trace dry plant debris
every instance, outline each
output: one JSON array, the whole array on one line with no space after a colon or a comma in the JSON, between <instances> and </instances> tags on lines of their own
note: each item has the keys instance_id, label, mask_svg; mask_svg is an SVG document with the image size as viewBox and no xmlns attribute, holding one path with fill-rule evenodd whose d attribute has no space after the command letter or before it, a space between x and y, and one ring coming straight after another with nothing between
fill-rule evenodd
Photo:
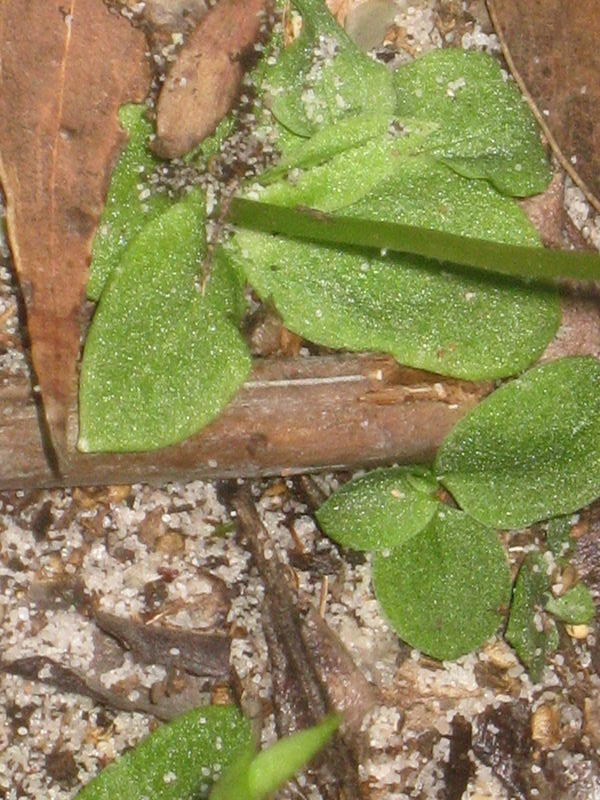
<instances>
[{"instance_id":1,"label":"dry plant debris","mask_svg":"<svg viewBox=\"0 0 600 800\"><path fill-rule=\"evenodd\" d=\"M93 0L67 3L64 7L54 3L32 3L25 6L17 0L7 0L0 10L0 50L3 56L0 77L0 176L7 203L7 224L16 270L25 302L33 365L45 404L46 417L52 439L60 458L66 456L67 416L77 394L77 367L90 246L100 216L112 165L123 141L116 110L125 102L143 100L149 85L149 70L145 55L145 37L124 19L112 15L103 3Z\"/></svg>"},{"instance_id":2,"label":"dry plant debris","mask_svg":"<svg viewBox=\"0 0 600 800\"><path fill-rule=\"evenodd\" d=\"M506 57L513 73L533 107L537 116L564 168L584 191L589 201L600 211L600 183L599 179L600 137L596 123L600 108L600 92L598 78L600 71L600 58L598 47L600 24L597 7L593 0L586 0L566 5L558 0L489 0L488 5Z\"/></svg>"}]
</instances>

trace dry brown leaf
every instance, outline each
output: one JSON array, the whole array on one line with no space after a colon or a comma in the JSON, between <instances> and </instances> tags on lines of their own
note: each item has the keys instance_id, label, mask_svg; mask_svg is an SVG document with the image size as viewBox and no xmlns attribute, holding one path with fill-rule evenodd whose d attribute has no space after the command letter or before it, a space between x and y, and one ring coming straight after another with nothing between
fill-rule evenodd
<instances>
[{"instance_id":1,"label":"dry brown leaf","mask_svg":"<svg viewBox=\"0 0 600 800\"><path fill-rule=\"evenodd\" d=\"M596 209L600 210L600 128L597 123L600 112L600 16L596 0L579 0L569 3L558 0L488 0L488 8L503 47L505 56L516 79L531 103L549 141L563 165Z\"/></svg>"},{"instance_id":2,"label":"dry brown leaf","mask_svg":"<svg viewBox=\"0 0 600 800\"><path fill-rule=\"evenodd\" d=\"M123 102L143 99L149 83L144 36L124 19L110 13L101 0L4 0L0 9L0 176L7 202L7 225L17 273L25 300L32 355L51 437L60 461L66 451L67 414L77 392L77 372L84 293L92 238L99 220L113 162L123 138L116 112Z\"/></svg>"},{"instance_id":3,"label":"dry brown leaf","mask_svg":"<svg viewBox=\"0 0 600 800\"><path fill-rule=\"evenodd\" d=\"M245 55L257 39L268 0L222 0L207 13L183 47L167 78L159 96L157 108L157 137L154 150L161 156L172 158L182 156L214 131L221 119L228 113L239 93L243 75Z\"/></svg>"}]
</instances>

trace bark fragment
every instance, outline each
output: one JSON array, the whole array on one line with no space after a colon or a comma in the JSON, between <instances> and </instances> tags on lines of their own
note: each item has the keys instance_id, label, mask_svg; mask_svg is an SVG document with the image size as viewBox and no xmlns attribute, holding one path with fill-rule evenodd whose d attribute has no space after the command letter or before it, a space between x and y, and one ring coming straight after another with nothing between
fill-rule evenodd
<instances>
[{"instance_id":1,"label":"bark fragment","mask_svg":"<svg viewBox=\"0 0 600 800\"><path fill-rule=\"evenodd\" d=\"M158 99L156 152L163 157L173 158L182 156L214 131L220 121L230 110L239 93L241 81L245 71L244 60L258 36L268 0L221 0L204 17L181 50L178 58L169 73Z\"/></svg>"}]
</instances>

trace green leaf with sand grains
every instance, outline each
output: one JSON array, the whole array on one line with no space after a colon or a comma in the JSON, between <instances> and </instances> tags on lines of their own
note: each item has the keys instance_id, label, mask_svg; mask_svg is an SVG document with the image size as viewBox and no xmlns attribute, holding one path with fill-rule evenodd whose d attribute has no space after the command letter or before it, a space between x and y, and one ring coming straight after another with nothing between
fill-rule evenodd
<instances>
[{"instance_id":1,"label":"green leaf with sand grains","mask_svg":"<svg viewBox=\"0 0 600 800\"><path fill-rule=\"evenodd\" d=\"M430 522L440 504L435 495L438 485L429 470L417 467L397 467L372 471L345 484L326 501L316 513L317 520L326 534L340 545L358 550L384 551L395 548L420 531Z\"/></svg>"},{"instance_id":2,"label":"green leaf with sand grains","mask_svg":"<svg viewBox=\"0 0 600 800\"><path fill-rule=\"evenodd\" d=\"M579 582L564 594L558 597L550 597L546 603L546 610L554 616L564 622L570 624L587 624L594 618L596 611L595 605L590 591L584 583Z\"/></svg>"},{"instance_id":3,"label":"green leaf with sand grains","mask_svg":"<svg viewBox=\"0 0 600 800\"><path fill-rule=\"evenodd\" d=\"M538 681L541 677L547 656L557 648L559 643L558 631L553 620L547 616L543 610L547 593L550 588L550 578L548 572L548 563L540 553L530 553L523 560L515 583L508 624L505 633L505 637L515 650L519 658L526 667L533 681Z\"/></svg>"},{"instance_id":4,"label":"green leaf with sand grains","mask_svg":"<svg viewBox=\"0 0 600 800\"><path fill-rule=\"evenodd\" d=\"M432 52L395 71L394 78L398 96L396 111L397 116L435 123L437 127L431 134L425 146L425 152L441 161L466 178L486 178L502 193L514 196L525 196L542 192L550 180L551 172L546 154L541 144L539 129L527 105L512 80L503 73L497 61L486 54L453 48Z\"/></svg>"},{"instance_id":5,"label":"green leaf with sand grains","mask_svg":"<svg viewBox=\"0 0 600 800\"><path fill-rule=\"evenodd\" d=\"M146 106L130 104L120 107L119 119L129 138L112 173L108 195L98 230L93 242L91 266L86 295L92 300L98 300L106 281L135 235L140 232L147 222L168 207L172 202L165 193L151 192L147 180L159 161L147 147L148 138L153 131L153 126L145 117Z\"/></svg>"},{"instance_id":6,"label":"green leaf with sand grains","mask_svg":"<svg viewBox=\"0 0 600 800\"><path fill-rule=\"evenodd\" d=\"M558 295L553 287L530 286L508 279L400 253L382 254L376 250L321 244L239 229L230 250L258 294L275 305L288 328L314 342L339 349L385 351L406 365L467 379L497 378L518 373L539 356L557 329L559 321ZM396 166L396 172L362 200L344 210L344 214L433 226L463 234L470 232L491 240L537 244L536 232L514 201L499 194L485 182L465 180L444 166L410 157Z\"/></svg>"},{"instance_id":7,"label":"green leaf with sand grains","mask_svg":"<svg viewBox=\"0 0 600 800\"><path fill-rule=\"evenodd\" d=\"M482 525L462 512L443 505L427 527L389 554L375 554L373 566L374 591L385 616L403 641L435 658L445 660L455 659L479 647L499 628L510 599L511 583L509 567L503 548L495 531Z\"/></svg>"},{"instance_id":8,"label":"green leaf with sand grains","mask_svg":"<svg viewBox=\"0 0 600 800\"><path fill-rule=\"evenodd\" d=\"M241 386L251 368L249 352L236 326L240 303L232 298L242 289L232 272L230 297L218 270L232 268L225 260L216 261L214 274L203 297L198 288L200 263L205 251L203 218L204 194L196 189L150 222L127 249L105 288L87 336L80 380L80 433L78 448L84 451L142 451L174 444L197 432L218 414Z\"/></svg>"},{"instance_id":9,"label":"green leaf with sand grains","mask_svg":"<svg viewBox=\"0 0 600 800\"><path fill-rule=\"evenodd\" d=\"M277 63L264 72L264 87L269 105L276 120L297 136L309 137L320 129L348 116L353 116L376 109L381 114L394 114L395 96L392 75L383 65L375 62L359 50L330 14L323 0L294 0L293 6L303 15L303 26L299 37L281 53Z\"/></svg>"},{"instance_id":10,"label":"green leaf with sand grains","mask_svg":"<svg viewBox=\"0 0 600 800\"><path fill-rule=\"evenodd\" d=\"M591 357L569 357L536 367L498 389L461 420L445 439L438 452L435 468L437 477L449 490L463 509L484 524L502 528L521 528L535 522L578 510L600 496L600 362Z\"/></svg>"},{"instance_id":11,"label":"green leaf with sand grains","mask_svg":"<svg viewBox=\"0 0 600 800\"><path fill-rule=\"evenodd\" d=\"M206 797L215 779L237 756L241 749L251 741L250 724L234 706L209 706L193 710L160 727L136 746L107 767L76 795L76 800L184 800L198 800Z\"/></svg>"}]
</instances>

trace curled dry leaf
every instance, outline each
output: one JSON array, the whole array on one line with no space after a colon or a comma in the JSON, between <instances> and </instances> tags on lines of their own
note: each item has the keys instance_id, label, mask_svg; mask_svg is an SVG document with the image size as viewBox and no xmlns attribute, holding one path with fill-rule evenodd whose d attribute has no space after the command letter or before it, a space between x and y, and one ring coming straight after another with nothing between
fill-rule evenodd
<instances>
[{"instance_id":1,"label":"curled dry leaf","mask_svg":"<svg viewBox=\"0 0 600 800\"><path fill-rule=\"evenodd\" d=\"M23 3L19 0L5 0L0 8L0 119L0 178L6 198L8 233L18 276L25 301L33 362L40 388L50 434L61 462L66 450L68 412L77 394L77 370L84 294L91 243L101 212L112 164L123 139L116 112L122 103L142 100L149 84L149 73L144 54L146 41L141 31L133 29L126 19L111 14L101 0L71 0L67 2Z\"/></svg>"},{"instance_id":2,"label":"curled dry leaf","mask_svg":"<svg viewBox=\"0 0 600 800\"><path fill-rule=\"evenodd\" d=\"M600 110L600 52L598 48L600 33L600 18L595 0L579 0L575 3L565 3L560 0L488 0L488 8L503 47L504 54L517 81L529 100L538 119L563 166L584 191L589 201L600 211L600 129L596 123Z\"/></svg>"},{"instance_id":3,"label":"curled dry leaf","mask_svg":"<svg viewBox=\"0 0 600 800\"><path fill-rule=\"evenodd\" d=\"M209 11L184 45L161 90L157 108L157 138L154 149L160 156L172 158L182 156L214 131L219 122L231 108L238 94L244 71L244 57L257 39L268 0L222 0Z\"/></svg>"},{"instance_id":4,"label":"curled dry leaf","mask_svg":"<svg viewBox=\"0 0 600 800\"><path fill-rule=\"evenodd\" d=\"M229 657L230 641L228 636L221 634L200 633L183 629L168 628L157 625L146 625L132 619L119 617L94 608L93 615L95 621L101 629L113 636L132 650L135 657L145 663L157 663L179 667L194 675L220 677L227 674L229 667Z\"/></svg>"}]
</instances>

